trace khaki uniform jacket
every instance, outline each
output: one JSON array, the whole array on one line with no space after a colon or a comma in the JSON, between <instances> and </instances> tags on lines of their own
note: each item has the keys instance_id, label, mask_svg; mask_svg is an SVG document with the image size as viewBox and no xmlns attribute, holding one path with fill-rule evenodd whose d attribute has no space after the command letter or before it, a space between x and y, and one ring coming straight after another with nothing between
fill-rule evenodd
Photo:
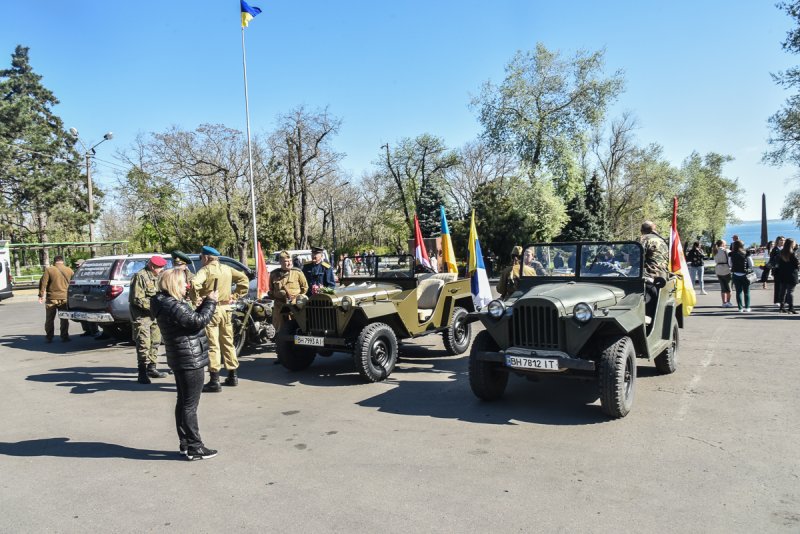
<instances>
[{"instance_id":1,"label":"khaki uniform jacket","mask_svg":"<svg viewBox=\"0 0 800 534\"><path fill-rule=\"evenodd\" d=\"M67 300L67 294L70 281L74 273L68 266L62 265L53 265L46 268L39 282L39 298L47 297L47 300Z\"/></svg>"},{"instance_id":2,"label":"khaki uniform jacket","mask_svg":"<svg viewBox=\"0 0 800 534\"><path fill-rule=\"evenodd\" d=\"M306 294L308 290L308 283L304 274L300 269L294 268L285 271L279 268L270 273L268 296L274 300L282 302L292 302L299 294Z\"/></svg>"},{"instance_id":3,"label":"khaki uniform jacket","mask_svg":"<svg viewBox=\"0 0 800 534\"><path fill-rule=\"evenodd\" d=\"M142 316L150 316L150 299L158 293L157 275L150 268L146 267L136 273L132 278L129 293L129 305L133 319Z\"/></svg>"},{"instance_id":4,"label":"khaki uniform jacket","mask_svg":"<svg viewBox=\"0 0 800 534\"><path fill-rule=\"evenodd\" d=\"M664 238L655 233L641 235L640 241L644 249L644 271L645 275L653 278L658 277L668 278L669 252L667 243Z\"/></svg>"},{"instance_id":5,"label":"khaki uniform jacket","mask_svg":"<svg viewBox=\"0 0 800 534\"><path fill-rule=\"evenodd\" d=\"M190 294L191 298L194 302L198 302L204 298L214 290L214 282L217 281L218 302L219 306L232 303L231 285L235 284L235 295L238 297L246 295L249 289L249 280L246 275L225 265L221 264L218 260L213 260L200 269L191 281L191 287Z\"/></svg>"},{"instance_id":6,"label":"khaki uniform jacket","mask_svg":"<svg viewBox=\"0 0 800 534\"><path fill-rule=\"evenodd\" d=\"M520 269L522 269L522 275L527 276L536 276L536 272L534 268L526 265L522 266L519 264L518 264L505 268L499 279L497 286L497 290L501 297L505 299L516 291L520 275Z\"/></svg>"}]
</instances>

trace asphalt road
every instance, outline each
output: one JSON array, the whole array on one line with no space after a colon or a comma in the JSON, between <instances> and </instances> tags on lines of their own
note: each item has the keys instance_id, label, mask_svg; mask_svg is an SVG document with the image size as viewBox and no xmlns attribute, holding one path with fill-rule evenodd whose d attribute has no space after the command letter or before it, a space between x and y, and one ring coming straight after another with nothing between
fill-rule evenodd
<instances>
[{"instance_id":1,"label":"asphalt road","mask_svg":"<svg viewBox=\"0 0 800 534\"><path fill-rule=\"evenodd\" d=\"M221 451L215 460L188 462L179 458L173 420L175 389L170 377L146 387L136 384L134 347L77 337L70 343L43 344L43 307L23 296L0 304L0 415L0 532L270 531L289 532L800 532L800 429L798 411L797 319L766 309L772 292L753 290L754 314L721 311L718 294L704 296L682 332L679 371L671 376L658 376L650 362L640 361L635 405L629 417L611 422L601 414L593 384L559 380L534 383L512 378L505 400L489 404L478 401L469 390L466 357L446 357L439 336L403 345L400 368L383 384L363 384L344 355L318 359L307 372L289 373L276 364L271 351L242 358L240 387L202 396L199 425L206 444Z\"/></svg>"}]
</instances>

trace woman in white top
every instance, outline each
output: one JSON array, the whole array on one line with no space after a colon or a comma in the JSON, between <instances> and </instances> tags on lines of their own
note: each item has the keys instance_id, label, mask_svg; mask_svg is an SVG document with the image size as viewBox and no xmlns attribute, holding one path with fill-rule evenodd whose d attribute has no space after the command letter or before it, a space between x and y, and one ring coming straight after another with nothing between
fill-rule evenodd
<instances>
[{"instance_id":1,"label":"woman in white top","mask_svg":"<svg viewBox=\"0 0 800 534\"><path fill-rule=\"evenodd\" d=\"M734 305L730 302L731 296L731 291L730 287L731 279L731 273L728 261L728 252L726 248L726 242L723 240L718 240L715 244L714 258L715 260L715 272L719 280L722 302L722 307L731 307Z\"/></svg>"}]
</instances>

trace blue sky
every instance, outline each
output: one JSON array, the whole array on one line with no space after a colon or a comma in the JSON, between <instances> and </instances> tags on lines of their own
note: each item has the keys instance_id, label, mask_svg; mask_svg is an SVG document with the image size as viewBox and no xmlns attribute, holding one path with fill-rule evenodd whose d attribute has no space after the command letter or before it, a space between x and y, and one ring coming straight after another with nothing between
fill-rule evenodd
<instances>
[{"instance_id":1,"label":"blue sky","mask_svg":"<svg viewBox=\"0 0 800 534\"><path fill-rule=\"evenodd\" d=\"M662 144L666 158L678 166L692 151L727 153L736 159L724 169L746 189L746 208L738 213L743 220L760 218L760 193L767 193L769 218L777 218L794 168L775 169L759 164L768 136L766 120L788 96L769 76L800 62L779 47L792 22L768 0L643 2L639 1L395 1L251 1L263 10L246 31L251 122L254 133L271 130L277 116L301 104L311 109L326 107L344 122L333 146L347 155L342 166L357 178L377 158L382 144L426 132L443 137L449 146L457 147L481 133L475 112L467 105L485 80L500 81L506 64L518 49L532 49L537 42L572 55L576 49L606 49L606 71L624 70L627 90L610 111L611 119L628 109L639 119L638 142ZM98 149L97 180L112 183L115 151L129 147L137 132L161 131L174 124L189 130L204 122L245 129L238 0L199 0L194 2L65 0L5 0L0 6L0 68L7 68L15 45L29 46L32 65L61 102L55 111L88 142L100 140L106 131L113 130L116 138Z\"/></svg>"}]
</instances>

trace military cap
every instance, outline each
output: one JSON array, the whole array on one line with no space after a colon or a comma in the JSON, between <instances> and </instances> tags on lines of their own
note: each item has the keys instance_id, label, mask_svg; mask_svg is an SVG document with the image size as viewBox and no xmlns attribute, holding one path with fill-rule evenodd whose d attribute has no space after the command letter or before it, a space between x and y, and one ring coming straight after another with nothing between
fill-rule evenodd
<instances>
[{"instance_id":1,"label":"military cap","mask_svg":"<svg viewBox=\"0 0 800 534\"><path fill-rule=\"evenodd\" d=\"M312 254L321 253L325 252L324 251L324 249L320 247L319 247L314 246L310 247Z\"/></svg>"},{"instance_id":2,"label":"military cap","mask_svg":"<svg viewBox=\"0 0 800 534\"><path fill-rule=\"evenodd\" d=\"M162 267L166 266L166 261L162 256L158 255L154 255L150 258L149 262L155 267Z\"/></svg>"},{"instance_id":3,"label":"military cap","mask_svg":"<svg viewBox=\"0 0 800 534\"><path fill-rule=\"evenodd\" d=\"M218 250L212 247L208 246L203 246L201 249L201 254L208 256L220 256L221 254Z\"/></svg>"},{"instance_id":4,"label":"military cap","mask_svg":"<svg viewBox=\"0 0 800 534\"><path fill-rule=\"evenodd\" d=\"M175 265L180 265L192 263L190 257L185 253L179 250L174 250L171 252L171 256Z\"/></svg>"},{"instance_id":5,"label":"military cap","mask_svg":"<svg viewBox=\"0 0 800 534\"><path fill-rule=\"evenodd\" d=\"M521 246L517 245L512 248L510 255L514 257L522 256L523 251Z\"/></svg>"},{"instance_id":6,"label":"military cap","mask_svg":"<svg viewBox=\"0 0 800 534\"><path fill-rule=\"evenodd\" d=\"M279 253L280 260L281 259L292 259L291 255L285 250L284 250Z\"/></svg>"}]
</instances>

